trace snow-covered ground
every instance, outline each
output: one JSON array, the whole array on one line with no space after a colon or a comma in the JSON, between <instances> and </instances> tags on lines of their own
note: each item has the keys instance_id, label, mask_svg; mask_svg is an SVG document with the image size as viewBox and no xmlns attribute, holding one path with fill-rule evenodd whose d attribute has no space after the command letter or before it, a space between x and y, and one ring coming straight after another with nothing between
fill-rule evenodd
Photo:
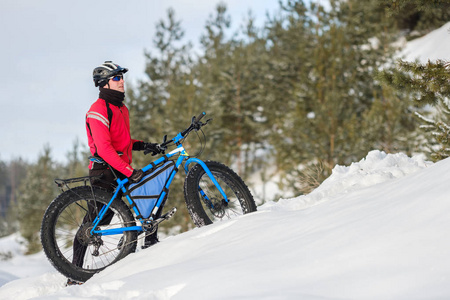
<instances>
[{"instance_id":1,"label":"snow-covered ground","mask_svg":"<svg viewBox=\"0 0 450 300\"><path fill-rule=\"evenodd\" d=\"M432 165L419 157L410 158L403 154L388 154L373 150L364 159L349 166L336 166L331 176L317 189L309 195L267 203L258 208L258 212L232 220L197 229L162 240L159 244L131 255L97 275L81 286L64 287L65 278L54 271L41 253L27 258L19 254L10 260L0 262L1 277L0 299L225 299L450 299L450 260L448 256L450 249L450 171L450 158ZM0 252L20 250L14 242L15 235L0 240Z\"/></svg>"}]
</instances>

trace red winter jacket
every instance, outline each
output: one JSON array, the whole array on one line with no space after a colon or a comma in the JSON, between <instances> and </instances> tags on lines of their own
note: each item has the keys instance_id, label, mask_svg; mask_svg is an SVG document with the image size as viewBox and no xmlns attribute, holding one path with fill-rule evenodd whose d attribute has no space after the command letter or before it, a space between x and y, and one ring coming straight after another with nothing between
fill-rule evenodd
<instances>
[{"instance_id":1,"label":"red winter jacket","mask_svg":"<svg viewBox=\"0 0 450 300\"><path fill-rule=\"evenodd\" d=\"M132 148L134 143L138 141L130 138L129 111L125 105L119 107L109 103L109 106L112 112L112 116L111 125L108 119L107 107L105 100L99 98L90 108L86 115L86 127L90 152L94 155L96 154L102 158L115 169L128 177L133 173L133 169L130 164L132 163ZM119 156L117 152L121 152L124 154ZM89 168L92 169L92 161Z\"/></svg>"}]
</instances>

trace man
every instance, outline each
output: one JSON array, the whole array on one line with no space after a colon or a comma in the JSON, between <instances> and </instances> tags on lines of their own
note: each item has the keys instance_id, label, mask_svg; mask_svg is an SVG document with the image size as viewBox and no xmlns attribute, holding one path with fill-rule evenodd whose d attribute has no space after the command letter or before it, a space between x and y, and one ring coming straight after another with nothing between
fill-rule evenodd
<instances>
[{"instance_id":1,"label":"man","mask_svg":"<svg viewBox=\"0 0 450 300\"><path fill-rule=\"evenodd\" d=\"M110 61L107 61L93 70L93 78L95 86L99 88L99 97L92 105L86 115L86 127L89 147L92 155L104 160L113 170L104 164L91 161L89 167L89 176L102 175L100 179L91 183L112 192L117 185L116 176L122 179L128 178L130 182L139 182L143 176L143 170L132 168L132 150L145 151L155 154L160 153L157 144L144 142L139 140L132 139L130 134L129 113L128 109L123 102L125 98L124 81L123 76L128 70ZM73 248L74 252L73 263L82 267L87 247L82 245L75 237ZM143 249L158 243L156 230L154 234L146 235ZM84 216L85 221L92 220L95 216L95 207ZM100 225L109 224L113 216L106 214ZM67 284L75 284L70 279Z\"/></svg>"},{"instance_id":2,"label":"man","mask_svg":"<svg viewBox=\"0 0 450 300\"><path fill-rule=\"evenodd\" d=\"M86 115L86 127L89 145L92 156L100 157L112 167L116 175L122 179L128 177L130 182L139 182L143 176L143 171L139 169L134 169L131 167L132 159L132 150L142 151L144 150L154 155L160 153L156 143L146 143L142 141L131 139L128 109L123 102L125 97L124 82L123 75L129 70L109 61L104 61L106 62L93 70L93 78L95 86L100 88L99 98L90 108ZM89 168L89 175L96 175L103 174L102 182L98 182L93 184L103 187L111 189L111 184L114 188L116 184L114 173L105 165L91 162ZM156 232L152 236L146 236L145 245L147 247L158 242Z\"/></svg>"},{"instance_id":3,"label":"man","mask_svg":"<svg viewBox=\"0 0 450 300\"><path fill-rule=\"evenodd\" d=\"M98 86L100 91L99 98L90 108L86 115L86 126L89 145L92 155L100 157L110 165L115 170L119 172L118 176L122 178L128 177L132 182L136 182L141 179L143 174L142 170L135 170L131 167L132 157L132 150L144 150L147 146L157 152L155 145L132 139L130 135L129 114L127 107L123 103L125 96L123 75L129 70L109 61L94 69L93 78L96 87ZM100 166L99 170L94 169L94 162L89 165L90 175L96 175L103 173L107 181L114 185L115 181L110 170L105 171L106 166Z\"/></svg>"}]
</instances>

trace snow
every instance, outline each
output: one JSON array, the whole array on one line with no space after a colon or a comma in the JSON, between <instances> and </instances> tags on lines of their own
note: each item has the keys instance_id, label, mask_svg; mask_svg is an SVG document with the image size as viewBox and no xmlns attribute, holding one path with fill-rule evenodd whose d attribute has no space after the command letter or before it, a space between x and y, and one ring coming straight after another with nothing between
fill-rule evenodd
<instances>
[{"instance_id":1,"label":"snow","mask_svg":"<svg viewBox=\"0 0 450 300\"><path fill-rule=\"evenodd\" d=\"M363 159L348 166L336 166L328 179L309 195L267 203L258 208L258 212L163 239L159 244L131 255L98 274L81 286L64 287L65 278L53 269L41 253L30 257L16 255L13 259L0 262L1 278L0 299L259 299L450 299L450 261L447 256L450 249L449 229L450 158L433 164L420 157L409 157L403 154L389 154L373 150ZM14 235L0 240L0 252L5 251L5 244L15 248Z\"/></svg>"},{"instance_id":2,"label":"snow","mask_svg":"<svg viewBox=\"0 0 450 300\"><path fill-rule=\"evenodd\" d=\"M402 55L404 56L404 60L409 61L413 61L417 60L421 63L427 63L428 60L433 61L439 60L450 61L450 21L448 23L424 36L413 40L407 43L402 51Z\"/></svg>"}]
</instances>

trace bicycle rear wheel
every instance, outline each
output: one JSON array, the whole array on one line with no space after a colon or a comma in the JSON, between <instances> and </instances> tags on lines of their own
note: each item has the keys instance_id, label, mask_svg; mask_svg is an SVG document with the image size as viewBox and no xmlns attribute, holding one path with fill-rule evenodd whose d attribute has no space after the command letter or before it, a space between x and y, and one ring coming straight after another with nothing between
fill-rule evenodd
<instances>
[{"instance_id":1,"label":"bicycle rear wheel","mask_svg":"<svg viewBox=\"0 0 450 300\"><path fill-rule=\"evenodd\" d=\"M52 201L45 213L41 227L41 241L45 253L50 261L57 270L69 278L77 281L84 282L98 272L135 251L136 247L137 232L130 231L115 235L91 235L92 223L102 207L108 203L112 195L104 190L96 187L83 186L71 189L61 194ZM123 201L115 199L97 228L103 230L124 227L135 226L133 215Z\"/></svg>"},{"instance_id":2,"label":"bicycle rear wheel","mask_svg":"<svg viewBox=\"0 0 450 300\"><path fill-rule=\"evenodd\" d=\"M244 214L256 211L256 205L252 196L248 188L240 177L232 170L226 166L220 163L212 161L206 161L205 163L227 196L228 202L225 201L223 196L201 166L197 163L188 173L185 182L184 190L187 207L193 221L199 227L227 219L231 219Z\"/></svg>"}]
</instances>

